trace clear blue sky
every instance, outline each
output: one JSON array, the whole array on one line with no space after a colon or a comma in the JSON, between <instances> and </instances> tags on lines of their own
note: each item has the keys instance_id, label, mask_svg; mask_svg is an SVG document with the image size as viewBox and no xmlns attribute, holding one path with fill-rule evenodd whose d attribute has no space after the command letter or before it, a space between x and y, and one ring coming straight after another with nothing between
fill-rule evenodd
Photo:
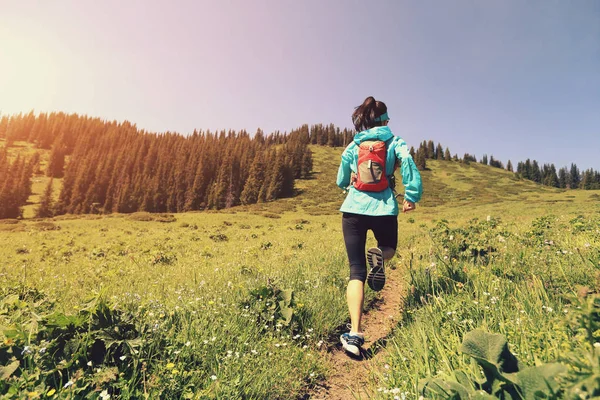
<instances>
[{"instance_id":1,"label":"clear blue sky","mask_svg":"<svg viewBox=\"0 0 600 400\"><path fill-rule=\"evenodd\" d=\"M473 1L230 0L164 1L136 0L66 1L0 0L0 110L5 114L58 110L133 122L146 130L188 133L195 128L288 131L304 123L330 123L351 128L350 114L370 94L388 105L392 129L414 146L426 138L450 147L451 153L492 154L503 162L536 159L541 163L553 162L559 167L575 161L581 169L600 166L600 0Z\"/></svg>"}]
</instances>

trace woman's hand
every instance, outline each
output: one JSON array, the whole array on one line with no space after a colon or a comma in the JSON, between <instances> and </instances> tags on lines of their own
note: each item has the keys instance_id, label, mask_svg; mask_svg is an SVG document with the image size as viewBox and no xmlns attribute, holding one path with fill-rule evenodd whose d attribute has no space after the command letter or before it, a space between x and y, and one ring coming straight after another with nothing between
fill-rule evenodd
<instances>
[{"instance_id":1,"label":"woman's hand","mask_svg":"<svg viewBox=\"0 0 600 400\"><path fill-rule=\"evenodd\" d=\"M405 213L413 210L416 208L415 203L405 200L403 202L403 213Z\"/></svg>"}]
</instances>

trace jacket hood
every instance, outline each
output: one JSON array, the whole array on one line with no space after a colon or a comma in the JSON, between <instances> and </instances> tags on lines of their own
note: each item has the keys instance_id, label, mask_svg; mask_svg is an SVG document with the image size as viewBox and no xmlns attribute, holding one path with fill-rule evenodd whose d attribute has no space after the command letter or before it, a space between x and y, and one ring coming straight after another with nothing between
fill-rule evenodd
<instances>
[{"instance_id":1,"label":"jacket hood","mask_svg":"<svg viewBox=\"0 0 600 400\"><path fill-rule=\"evenodd\" d=\"M377 140L386 141L390 139L394 136L391 130L388 126L380 126L356 133L354 137L354 141L357 145L364 141L369 140Z\"/></svg>"}]
</instances>

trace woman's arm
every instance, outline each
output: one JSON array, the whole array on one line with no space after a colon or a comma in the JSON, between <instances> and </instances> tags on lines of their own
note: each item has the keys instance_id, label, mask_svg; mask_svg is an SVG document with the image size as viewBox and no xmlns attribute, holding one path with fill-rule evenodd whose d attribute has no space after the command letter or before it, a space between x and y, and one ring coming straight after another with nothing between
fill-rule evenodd
<instances>
[{"instance_id":1,"label":"woman's arm","mask_svg":"<svg viewBox=\"0 0 600 400\"><path fill-rule=\"evenodd\" d=\"M395 148L396 156L401 162L401 173L403 184L405 188L404 198L406 202L415 203L421 199L423 189L421 177L416 165L414 162L406 144L403 140L399 138ZM409 209L403 211L410 211L413 207Z\"/></svg>"},{"instance_id":2,"label":"woman's arm","mask_svg":"<svg viewBox=\"0 0 600 400\"><path fill-rule=\"evenodd\" d=\"M339 188L346 189L350 185L351 181L351 176L352 172L351 167L352 163L354 160L354 153L352 150L353 142L343 151L341 158L341 162L339 167L338 172L336 183Z\"/></svg>"}]
</instances>

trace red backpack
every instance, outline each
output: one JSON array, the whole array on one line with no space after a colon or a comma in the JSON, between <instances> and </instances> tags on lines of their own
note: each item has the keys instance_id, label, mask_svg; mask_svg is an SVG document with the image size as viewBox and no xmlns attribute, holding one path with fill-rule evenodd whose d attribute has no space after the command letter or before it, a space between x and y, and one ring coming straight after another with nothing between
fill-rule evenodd
<instances>
[{"instance_id":1,"label":"red backpack","mask_svg":"<svg viewBox=\"0 0 600 400\"><path fill-rule=\"evenodd\" d=\"M368 140L359 144L358 157L358 166L355 180L353 186L358 190L370 192L379 192L388 188L389 184L386 174L386 163L387 151L385 142L377 140Z\"/></svg>"}]
</instances>

